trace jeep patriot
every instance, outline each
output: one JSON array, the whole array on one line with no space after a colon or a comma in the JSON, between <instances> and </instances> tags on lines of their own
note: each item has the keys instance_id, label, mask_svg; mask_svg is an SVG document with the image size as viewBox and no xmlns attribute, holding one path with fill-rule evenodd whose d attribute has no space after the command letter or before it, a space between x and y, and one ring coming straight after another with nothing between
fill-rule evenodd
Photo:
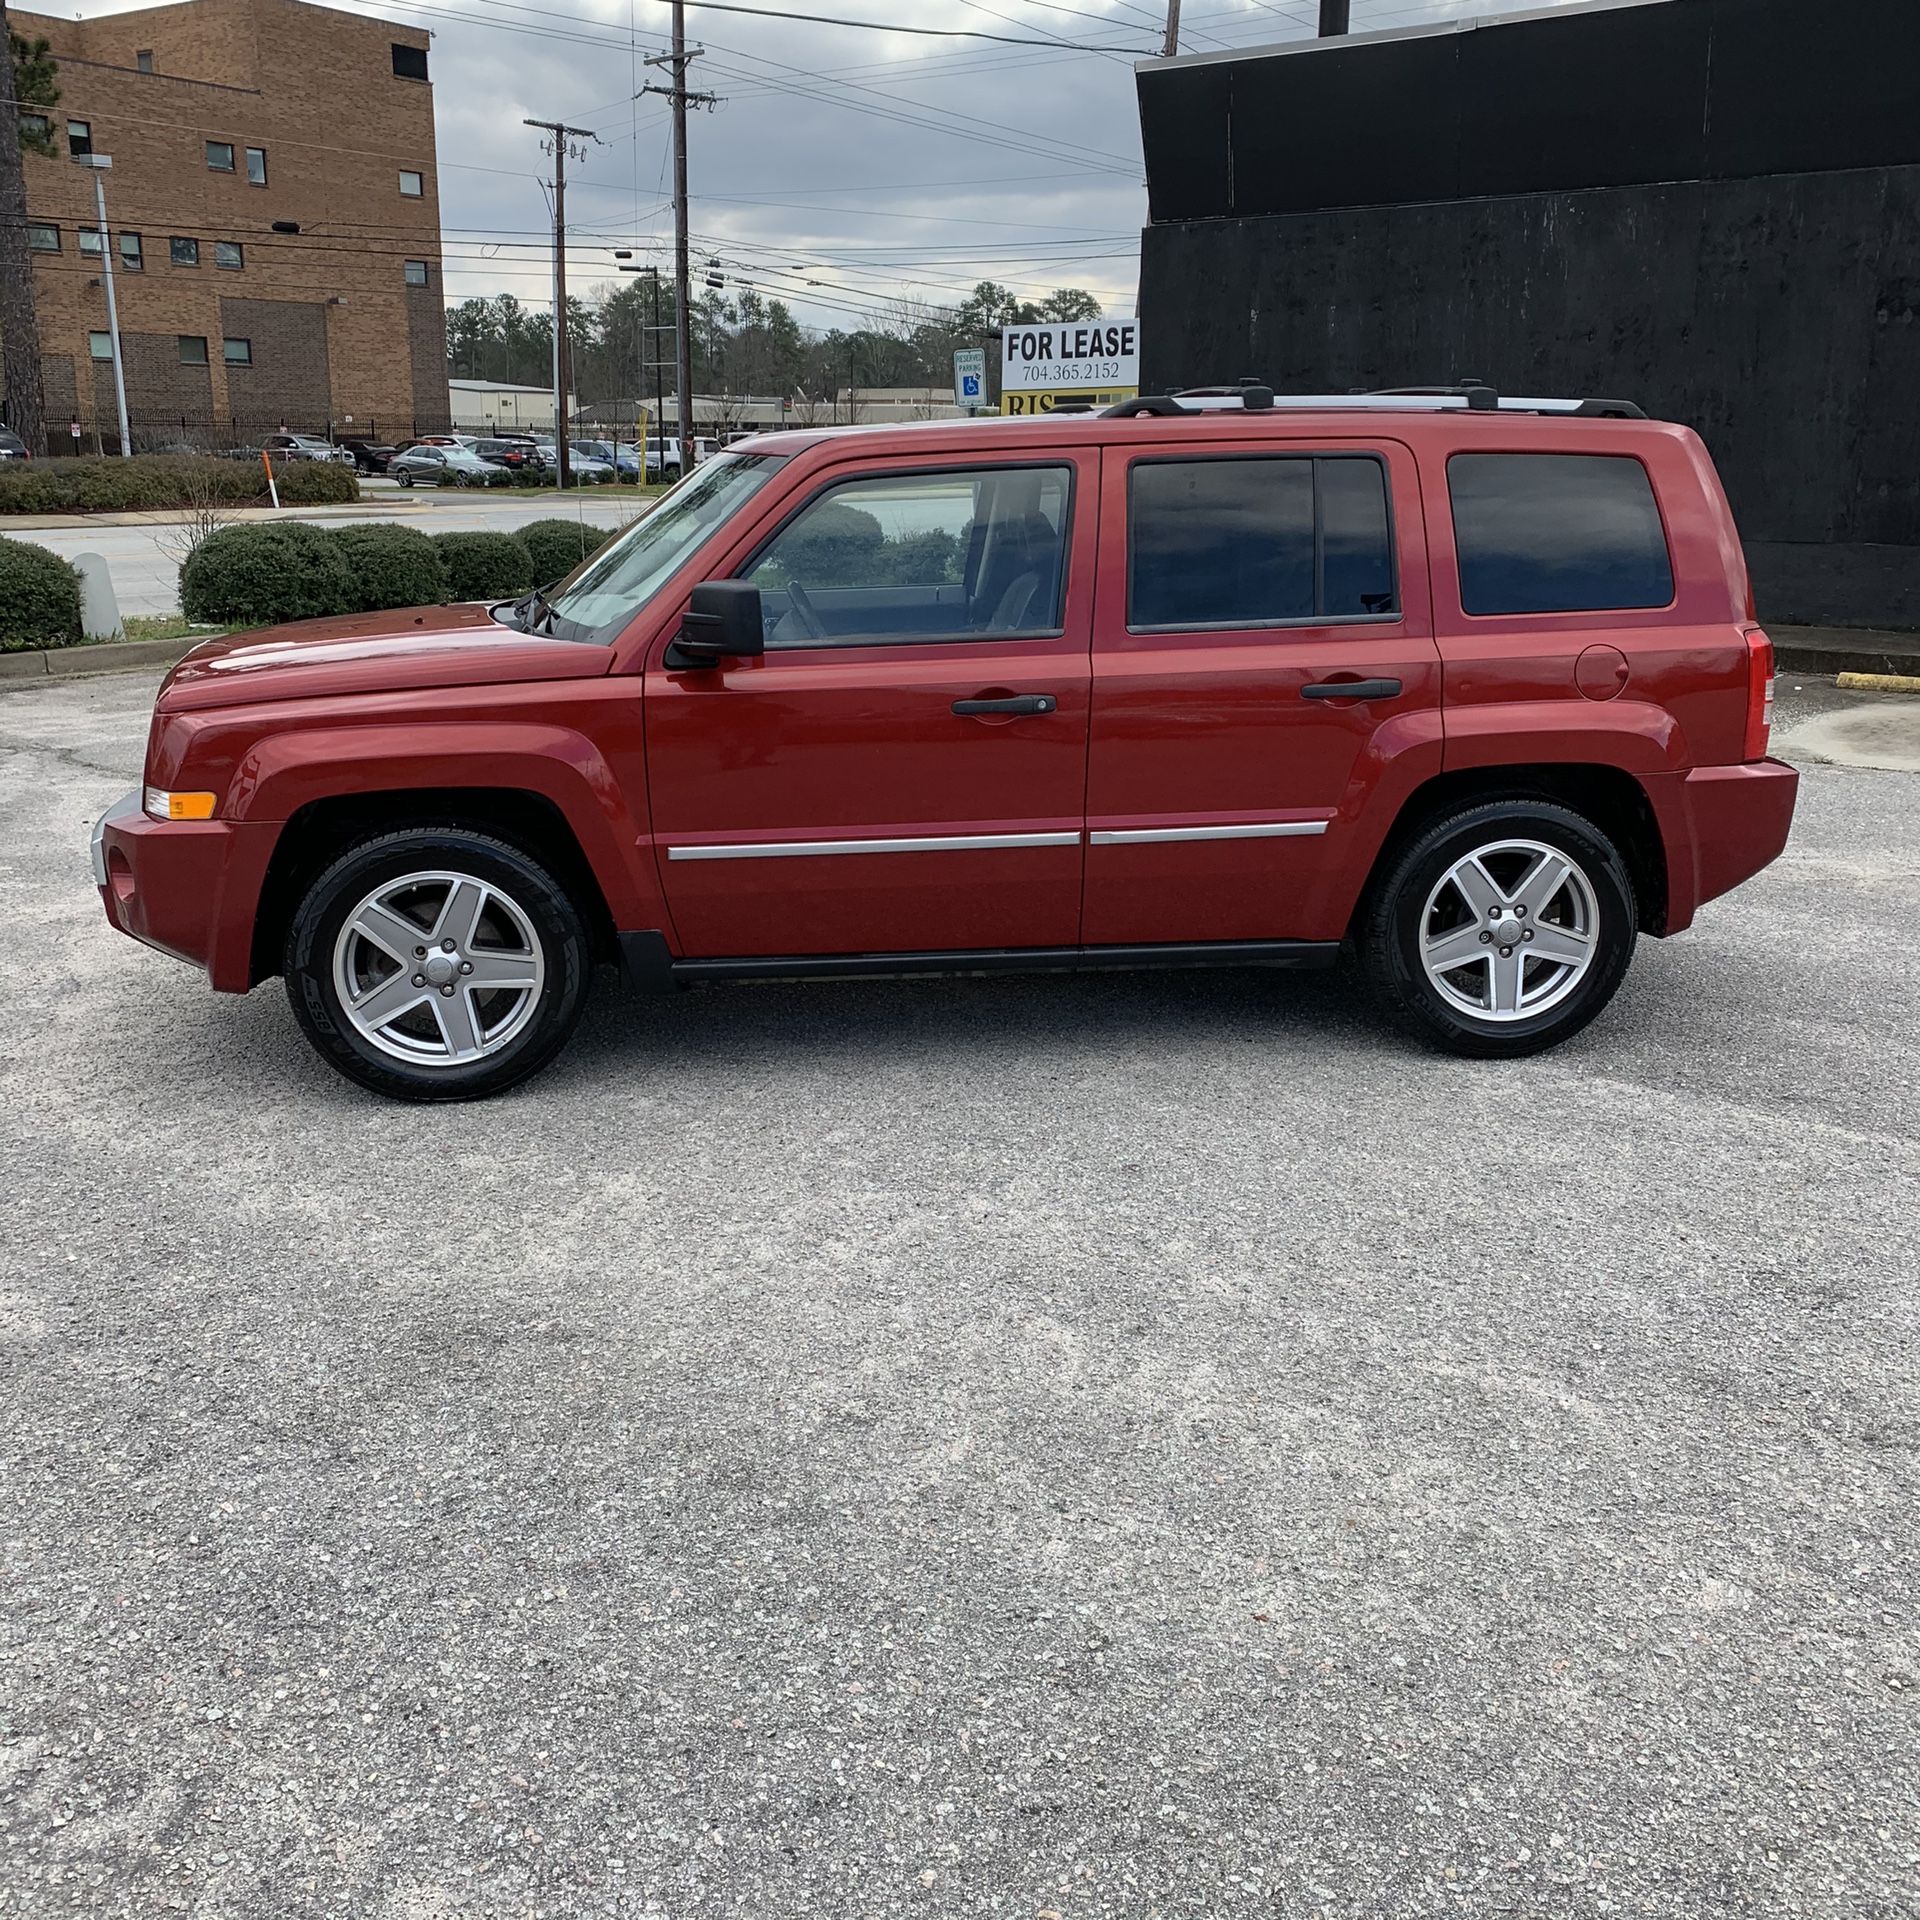
<instances>
[{"instance_id":1,"label":"jeep patriot","mask_svg":"<svg viewBox=\"0 0 1920 1920\"><path fill-rule=\"evenodd\" d=\"M551 1061L574 1029L597 962L644 990L747 977L1218 964L1314 968L1351 955L1389 1015L1429 1043L1471 1056L1520 1056L1567 1038L1605 1008L1642 934L1667 936L1779 854L1798 776L1768 754L1772 667L1731 513L1701 440L1623 403L1503 399L1483 387L1298 400L1256 386L1130 401L1102 413L789 432L752 438L697 466L648 515L561 580L520 600L318 620L203 642L171 671L156 698L142 783L95 827L93 871L109 921L241 993L277 973L313 1045L345 1075L388 1096L451 1100L500 1091Z\"/></svg>"}]
</instances>

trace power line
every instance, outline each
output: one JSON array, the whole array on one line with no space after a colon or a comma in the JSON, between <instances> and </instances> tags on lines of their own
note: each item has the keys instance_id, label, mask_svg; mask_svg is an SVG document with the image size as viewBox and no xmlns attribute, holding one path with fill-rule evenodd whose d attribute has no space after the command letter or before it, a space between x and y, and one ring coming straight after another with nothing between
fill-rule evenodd
<instances>
[{"instance_id":1,"label":"power line","mask_svg":"<svg viewBox=\"0 0 1920 1920\"><path fill-rule=\"evenodd\" d=\"M738 0L674 0L674 4L712 11L875 32L899 33L930 37L984 40L1019 46L1042 47L1068 45L1055 39L1018 38L985 30L962 28L936 28L738 4ZM1129 48L1111 43L1104 46L1073 46L1071 50L1092 53L1127 52Z\"/></svg>"}]
</instances>

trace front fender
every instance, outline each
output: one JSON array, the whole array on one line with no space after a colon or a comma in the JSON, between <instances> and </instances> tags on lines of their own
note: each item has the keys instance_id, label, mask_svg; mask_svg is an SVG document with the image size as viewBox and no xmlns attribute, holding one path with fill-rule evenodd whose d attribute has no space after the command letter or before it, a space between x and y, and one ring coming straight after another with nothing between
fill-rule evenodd
<instances>
[{"instance_id":1,"label":"front fender","mask_svg":"<svg viewBox=\"0 0 1920 1920\"><path fill-rule=\"evenodd\" d=\"M564 725L462 718L456 723L321 728L270 735L248 749L237 767L222 808L223 816L264 851L302 808L323 800L436 789L478 789L532 794L551 803L570 827L601 888L616 929L657 927L666 923L645 818L636 816L632 796L591 738ZM213 968L215 986L248 978L258 890L250 902L230 902Z\"/></svg>"}]
</instances>

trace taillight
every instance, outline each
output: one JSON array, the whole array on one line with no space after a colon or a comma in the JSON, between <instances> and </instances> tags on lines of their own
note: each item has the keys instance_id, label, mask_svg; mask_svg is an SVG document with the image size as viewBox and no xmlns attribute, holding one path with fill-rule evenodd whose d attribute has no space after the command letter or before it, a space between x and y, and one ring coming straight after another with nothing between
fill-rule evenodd
<instances>
[{"instance_id":1,"label":"taillight","mask_svg":"<svg viewBox=\"0 0 1920 1920\"><path fill-rule=\"evenodd\" d=\"M1774 691L1774 650L1770 638L1759 627L1748 627L1744 631L1749 651L1749 685L1744 757L1748 762L1767 757L1771 729Z\"/></svg>"}]
</instances>

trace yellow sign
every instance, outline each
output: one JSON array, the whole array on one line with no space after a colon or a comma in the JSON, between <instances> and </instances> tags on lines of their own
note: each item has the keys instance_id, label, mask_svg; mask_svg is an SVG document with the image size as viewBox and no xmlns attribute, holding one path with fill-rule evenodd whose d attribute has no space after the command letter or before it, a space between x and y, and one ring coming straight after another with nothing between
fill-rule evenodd
<instances>
[{"instance_id":1,"label":"yellow sign","mask_svg":"<svg viewBox=\"0 0 1920 1920\"><path fill-rule=\"evenodd\" d=\"M1102 390L1050 391L1018 391L1002 393L1001 410L1004 415L1022 415L1047 413L1064 406L1077 410L1097 410L1137 396L1138 388L1126 387Z\"/></svg>"}]
</instances>

